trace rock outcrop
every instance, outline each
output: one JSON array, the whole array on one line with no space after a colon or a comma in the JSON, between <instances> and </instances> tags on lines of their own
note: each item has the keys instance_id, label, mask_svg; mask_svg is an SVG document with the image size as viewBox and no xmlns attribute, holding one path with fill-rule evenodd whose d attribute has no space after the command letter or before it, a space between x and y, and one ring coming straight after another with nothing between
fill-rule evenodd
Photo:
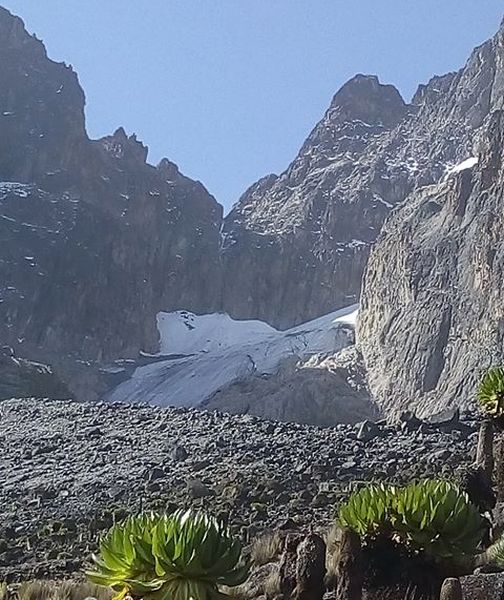
<instances>
[{"instance_id":1,"label":"rock outcrop","mask_svg":"<svg viewBox=\"0 0 504 600\"><path fill-rule=\"evenodd\" d=\"M304 423L320 426L334 426L340 423L355 423L369 419L377 419L379 412L367 388L364 366L354 345L333 355L315 355L306 360L297 360L285 361L275 374L253 375L242 379L217 392L201 405L208 410L218 410L233 414L249 414L273 420Z\"/></svg>"},{"instance_id":2,"label":"rock outcrop","mask_svg":"<svg viewBox=\"0 0 504 600\"><path fill-rule=\"evenodd\" d=\"M502 157L504 142L504 112L497 110L489 117L475 158L464 163L443 182L417 191L386 225L371 255L365 279L359 324L360 344L368 370L370 388L385 412L412 409L422 414L449 406L462 406L473 401L475 388L483 370L502 360L504 337L504 305L502 301L502 283L504 272L504 256L500 240L504 227L504 171Z\"/></svg>"},{"instance_id":3,"label":"rock outcrop","mask_svg":"<svg viewBox=\"0 0 504 600\"><path fill-rule=\"evenodd\" d=\"M36 396L42 392L48 397L56 399L67 399L71 397L71 394L67 387L55 376L50 366L27 360L16 356L12 348L8 347L0 348L0 400L16 397L32 397Z\"/></svg>"},{"instance_id":4,"label":"rock outcrop","mask_svg":"<svg viewBox=\"0 0 504 600\"><path fill-rule=\"evenodd\" d=\"M20 19L0 9L0 173L0 227L0 340L34 357L39 349L43 355L60 357L70 353L87 360L137 356L140 349L151 350L157 348L156 314L160 309L191 308L198 312L217 307L219 292L219 267L218 248L222 209L201 184L184 177L173 163L165 159L155 168L146 162L148 149L122 129L100 140L88 140L84 123L84 95L72 68L50 61L41 42L26 32Z\"/></svg>"}]
</instances>

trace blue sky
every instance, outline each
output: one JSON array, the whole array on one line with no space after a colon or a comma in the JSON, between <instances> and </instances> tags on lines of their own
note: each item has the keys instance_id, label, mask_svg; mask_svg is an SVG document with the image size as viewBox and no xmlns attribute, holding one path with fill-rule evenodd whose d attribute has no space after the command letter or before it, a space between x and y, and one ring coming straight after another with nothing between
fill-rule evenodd
<instances>
[{"instance_id":1,"label":"blue sky","mask_svg":"<svg viewBox=\"0 0 504 600\"><path fill-rule=\"evenodd\" d=\"M200 180L228 208L251 183L267 173L282 171L294 157L304 139L325 110L337 89L355 73L377 74L383 82L395 84L408 100L419 83L462 66L473 48L495 33L504 14L503 0L37 0L0 0L0 4L23 17L28 28L45 42L50 57L74 65L87 95L87 129L92 138L108 134L121 125L149 146L149 162L156 164L163 155L177 163L185 174Z\"/></svg>"}]
</instances>

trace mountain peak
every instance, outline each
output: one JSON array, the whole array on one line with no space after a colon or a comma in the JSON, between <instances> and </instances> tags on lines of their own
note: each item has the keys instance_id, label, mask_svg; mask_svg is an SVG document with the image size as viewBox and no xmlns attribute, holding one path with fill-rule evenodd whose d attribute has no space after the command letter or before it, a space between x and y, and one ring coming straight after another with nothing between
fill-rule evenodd
<instances>
[{"instance_id":1,"label":"mountain peak","mask_svg":"<svg viewBox=\"0 0 504 600\"><path fill-rule=\"evenodd\" d=\"M13 14L4 7L0 6L0 46L13 50L18 50L22 48L29 48L32 53L45 57L46 53L45 48L40 40L37 39L36 36L29 34L26 29L23 20L19 17Z\"/></svg>"},{"instance_id":2,"label":"mountain peak","mask_svg":"<svg viewBox=\"0 0 504 600\"><path fill-rule=\"evenodd\" d=\"M381 124L385 126L394 126L407 112L408 107L398 90L392 85L382 84L377 76L371 75L358 74L342 86L333 98L330 109L337 109L339 114L346 120L358 119L371 124Z\"/></svg>"}]
</instances>

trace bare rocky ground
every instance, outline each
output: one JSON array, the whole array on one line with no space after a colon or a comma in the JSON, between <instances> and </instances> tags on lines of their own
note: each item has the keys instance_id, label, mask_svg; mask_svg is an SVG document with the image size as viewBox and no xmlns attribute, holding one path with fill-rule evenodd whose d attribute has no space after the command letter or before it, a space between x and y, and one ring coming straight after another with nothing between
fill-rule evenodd
<instances>
[{"instance_id":1,"label":"bare rocky ground","mask_svg":"<svg viewBox=\"0 0 504 600\"><path fill-rule=\"evenodd\" d=\"M101 532L127 513L144 509L196 505L227 518L246 543L265 530L291 526L324 530L331 523L338 500L353 486L370 479L404 480L434 474L452 475L459 467L472 461L478 424L475 415L463 414L461 421L441 419L438 424L409 420L397 425L366 423L358 426L344 425L325 429L305 425L269 422L247 415L236 416L185 409L165 409L143 405L94 404L36 399L13 399L0 402L0 579L7 581L76 575L96 546Z\"/></svg>"}]
</instances>

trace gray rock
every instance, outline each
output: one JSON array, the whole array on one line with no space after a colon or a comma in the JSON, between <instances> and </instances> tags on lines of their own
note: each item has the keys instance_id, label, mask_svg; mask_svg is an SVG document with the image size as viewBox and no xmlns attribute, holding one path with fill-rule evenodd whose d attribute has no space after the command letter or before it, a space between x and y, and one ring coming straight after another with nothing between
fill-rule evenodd
<instances>
[{"instance_id":1,"label":"gray rock","mask_svg":"<svg viewBox=\"0 0 504 600\"><path fill-rule=\"evenodd\" d=\"M380 414L367 389L364 366L355 346L343 347L349 343L342 338L341 345L344 349L333 355L316 355L304 361L286 361L275 374L265 379L257 374L240 380L215 394L202 404L204 409L224 411L234 414L246 412L268 419L324 426L329 426L341 423L354 423L367 419L376 419Z\"/></svg>"},{"instance_id":2,"label":"gray rock","mask_svg":"<svg viewBox=\"0 0 504 600\"><path fill-rule=\"evenodd\" d=\"M504 594L504 576L503 572L498 574L483 574L473 575L461 578L461 584L463 593L463 597L472 600L501 600Z\"/></svg>"},{"instance_id":3,"label":"gray rock","mask_svg":"<svg viewBox=\"0 0 504 600\"><path fill-rule=\"evenodd\" d=\"M155 481L159 479L162 479L166 477L166 474L164 470L160 467L155 467L149 471L148 474L148 481L151 482Z\"/></svg>"},{"instance_id":4,"label":"gray rock","mask_svg":"<svg viewBox=\"0 0 504 600\"><path fill-rule=\"evenodd\" d=\"M184 446L178 445L176 445L173 449L171 455L174 460L179 461L184 461L187 457L188 459L188 453Z\"/></svg>"},{"instance_id":5,"label":"gray rock","mask_svg":"<svg viewBox=\"0 0 504 600\"><path fill-rule=\"evenodd\" d=\"M218 309L220 271L219 250L222 208L200 183L184 177L173 163L164 158L157 167L147 164L147 147L120 128L113 135L90 141L84 128L84 93L73 70L63 63L49 60L42 42L27 32L21 20L0 7L0 115L0 182L21 182L0 185L0 237L2 244L0 275L3 290L0 305L0 340L21 355L37 361L46 356L57 372L70 380L71 391L83 399L96 398L101 386L88 375L83 364L67 358L69 352L86 361L136 357L140 350L156 351L158 342L155 315L160 310L184 308L200 312Z\"/></svg>"},{"instance_id":6,"label":"gray rock","mask_svg":"<svg viewBox=\"0 0 504 600\"><path fill-rule=\"evenodd\" d=\"M381 431L379 427L374 423L370 421L364 421L363 423L359 424L358 428L357 439L361 441L366 442L376 437L381 435Z\"/></svg>"},{"instance_id":7,"label":"gray rock","mask_svg":"<svg viewBox=\"0 0 504 600\"><path fill-rule=\"evenodd\" d=\"M214 491L212 490L205 484L200 480L196 479L192 479L187 482L187 487L191 494L193 498L201 498L214 495Z\"/></svg>"},{"instance_id":8,"label":"gray rock","mask_svg":"<svg viewBox=\"0 0 504 600\"><path fill-rule=\"evenodd\" d=\"M407 408L425 416L449 408L474 406L475 393L483 370L503 360L504 330L499 316L501 309L501 284L504 271L504 261L497 248L498 217L504 206L501 145L504 141L504 116L497 110L486 122L480 136L480 148L471 152L480 156L478 164L455 175L445 182L418 191L387 224L370 258L359 324L360 345L368 370L369 385L381 409L391 414ZM428 216L424 206L434 198L443 208L434 216ZM502 46L502 36L494 39L495 51Z\"/></svg>"}]
</instances>

